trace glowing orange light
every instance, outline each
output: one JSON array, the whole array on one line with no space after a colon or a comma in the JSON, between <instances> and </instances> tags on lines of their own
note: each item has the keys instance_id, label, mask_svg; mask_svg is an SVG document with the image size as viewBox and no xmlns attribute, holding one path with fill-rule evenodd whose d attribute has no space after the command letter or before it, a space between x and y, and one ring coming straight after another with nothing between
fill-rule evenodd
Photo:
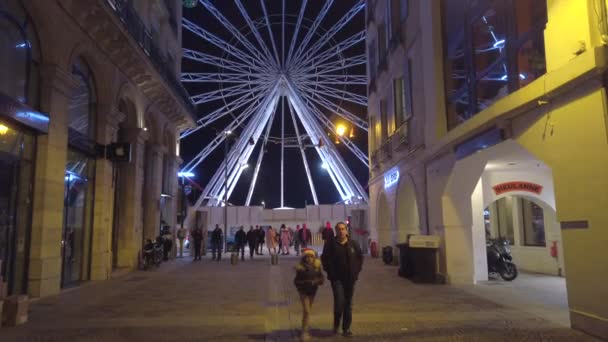
<instances>
[{"instance_id":1,"label":"glowing orange light","mask_svg":"<svg viewBox=\"0 0 608 342\"><path fill-rule=\"evenodd\" d=\"M344 135L346 132L347 127L345 125L341 124L338 124L336 128L336 133L340 136L344 136Z\"/></svg>"},{"instance_id":2,"label":"glowing orange light","mask_svg":"<svg viewBox=\"0 0 608 342\"><path fill-rule=\"evenodd\" d=\"M353 138L355 137L354 132L354 127L351 127L350 134L349 133L349 138Z\"/></svg>"},{"instance_id":3,"label":"glowing orange light","mask_svg":"<svg viewBox=\"0 0 608 342\"><path fill-rule=\"evenodd\" d=\"M7 133L9 129L8 127L2 124L0 124L0 135L3 135Z\"/></svg>"}]
</instances>

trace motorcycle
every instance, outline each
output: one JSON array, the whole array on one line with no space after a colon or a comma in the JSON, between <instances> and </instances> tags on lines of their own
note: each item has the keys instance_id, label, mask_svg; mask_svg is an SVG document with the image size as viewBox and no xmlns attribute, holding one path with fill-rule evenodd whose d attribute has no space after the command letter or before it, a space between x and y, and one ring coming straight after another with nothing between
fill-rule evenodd
<instances>
[{"instance_id":1,"label":"motorcycle","mask_svg":"<svg viewBox=\"0 0 608 342\"><path fill-rule=\"evenodd\" d=\"M507 281L512 281L517 277L518 273L516 265L512 261L512 257L508 239L503 238L499 238L495 239L490 239L486 242L486 246L488 266L488 273L498 273L503 280Z\"/></svg>"},{"instance_id":2,"label":"motorcycle","mask_svg":"<svg viewBox=\"0 0 608 342\"><path fill-rule=\"evenodd\" d=\"M143 254L143 269L148 270L152 265L159 267L162 261L163 257L163 243L162 238L158 237L154 243L149 239L146 240L146 244L144 245Z\"/></svg>"}]
</instances>

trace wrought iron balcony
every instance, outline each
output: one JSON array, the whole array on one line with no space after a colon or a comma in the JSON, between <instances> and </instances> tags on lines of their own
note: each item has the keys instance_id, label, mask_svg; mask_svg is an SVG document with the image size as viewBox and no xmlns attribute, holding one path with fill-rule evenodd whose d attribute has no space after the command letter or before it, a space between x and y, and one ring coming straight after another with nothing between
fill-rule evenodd
<instances>
[{"instance_id":1,"label":"wrought iron balcony","mask_svg":"<svg viewBox=\"0 0 608 342\"><path fill-rule=\"evenodd\" d=\"M138 44L143 51L149 58L156 70L179 98L181 99L183 104L189 111L192 116L196 118L196 110L194 105L191 101L189 95L175 74L174 68L169 66L168 59L164 57L156 42L153 41L151 32L146 27L133 6L131 0L106 0L107 3L123 24L131 36Z\"/></svg>"}]
</instances>

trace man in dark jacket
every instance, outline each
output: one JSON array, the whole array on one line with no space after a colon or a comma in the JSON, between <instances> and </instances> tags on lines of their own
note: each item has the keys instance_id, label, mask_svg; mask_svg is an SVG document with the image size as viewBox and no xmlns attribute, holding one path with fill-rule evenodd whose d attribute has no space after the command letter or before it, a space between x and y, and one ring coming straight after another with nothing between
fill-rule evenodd
<instances>
[{"instance_id":1,"label":"man in dark jacket","mask_svg":"<svg viewBox=\"0 0 608 342\"><path fill-rule=\"evenodd\" d=\"M327 278L331 281L332 290L334 298L334 333L337 334L342 319L342 324L343 336L348 337L352 336L350 329L352 321L352 301L355 285L362 267L363 257L360 247L357 242L349 238L347 232L347 224L340 222L335 225L336 238L326 240L323 250L322 261L323 267L327 274Z\"/></svg>"},{"instance_id":2,"label":"man in dark jacket","mask_svg":"<svg viewBox=\"0 0 608 342\"><path fill-rule=\"evenodd\" d=\"M250 255L250 259L253 259L254 252L255 252L257 247L257 243L259 238L257 230L254 230L252 225L246 235L246 239L248 243Z\"/></svg>"},{"instance_id":3,"label":"man in dark jacket","mask_svg":"<svg viewBox=\"0 0 608 342\"><path fill-rule=\"evenodd\" d=\"M263 252L263 246L265 242L265 233L264 228L260 226L259 228L258 226L258 248L259 250L257 254L260 255L264 255Z\"/></svg>"},{"instance_id":4,"label":"man in dark jacket","mask_svg":"<svg viewBox=\"0 0 608 342\"><path fill-rule=\"evenodd\" d=\"M218 224L216 224L215 228L212 232L211 237L212 256L212 260L216 260L219 262L221 259L222 250L223 238L223 234Z\"/></svg>"},{"instance_id":5,"label":"man in dark jacket","mask_svg":"<svg viewBox=\"0 0 608 342\"><path fill-rule=\"evenodd\" d=\"M196 227L191 231L190 235L193 241L194 249L194 260L201 260L201 249L203 237L203 233L201 228L200 227Z\"/></svg>"},{"instance_id":6,"label":"man in dark jacket","mask_svg":"<svg viewBox=\"0 0 608 342\"><path fill-rule=\"evenodd\" d=\"M300 231L300 241L302 248L308 248L308 247L312 242L312 232L307 227L306 223L304 223L301 230Z\"/></svg>"},{"instance_id":7,"label":"man in dark jacket","mask_svg":"<svg viewBox=\"0 0 608 342\"><path fill-rule=\"evenodd\" d=\"M326 224L325 228L321 230L322 236L322 240L323 238L324 243L334 239L334 233L332 229L329 220Z\"/></svg>"},{"instance_id":8,"label":"man in dark jacket","mask_svg":"<svg viewBox=\"0 0 608 342\"><path fill-rule=\"evenodd\" d=\"M244 227L242 225L235 235L235 243L237 258L240 251L241 255L241 260L244 261L244 253L246 242L247 241L246 234L244 231Z\"/></svg>"}]
</instances>

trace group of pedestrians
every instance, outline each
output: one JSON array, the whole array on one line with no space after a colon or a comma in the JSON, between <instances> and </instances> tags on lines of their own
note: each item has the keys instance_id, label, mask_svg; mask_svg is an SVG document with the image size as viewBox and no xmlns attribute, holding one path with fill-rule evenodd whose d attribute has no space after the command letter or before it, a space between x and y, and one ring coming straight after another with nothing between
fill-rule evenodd
<instances>
[{"instance_id":1,"label":"group of pedestrians","mask_svg":"<svg viewBox=\"0 0 608 342\"><path fill-rule=\"evenodd\" d=\"M303 256L300 262L295 266L296 274L294 283L300 295L303 314L301 336L304 341L310 339L309 328L309 320L312 306L318 287L324 283L324 277L320 266L324 269L331 284L334 302L333 309L333 333L337 334L341 327L343 336L351 338L352 334L350 329L352 321L352 300L357 279L362 268L363 258L361 249L357 242L349 238L347 224L340 222L335 225L335 233L323 231L326 237L320 262L317 257L315 251L311 249L303 249Z\"/></svg>"},{"instance_id":2,"label":"group of pedestrians","mask_svg":"<svg viewBox=\"0 0 608 342\"><path fill-rule=\"evenodd\" d=\"M268 237L268 249L270 254L277 254L280 252L281 255L291 255L291 247L293 246L295 252L299 257L301 248L307 248L312 242L312 234L311 230L307 228L306 224L297 225L295 231L290 227L288 227L283 223L277 232L270 226L267 233Z\"/></svg>"}]
</instances>

